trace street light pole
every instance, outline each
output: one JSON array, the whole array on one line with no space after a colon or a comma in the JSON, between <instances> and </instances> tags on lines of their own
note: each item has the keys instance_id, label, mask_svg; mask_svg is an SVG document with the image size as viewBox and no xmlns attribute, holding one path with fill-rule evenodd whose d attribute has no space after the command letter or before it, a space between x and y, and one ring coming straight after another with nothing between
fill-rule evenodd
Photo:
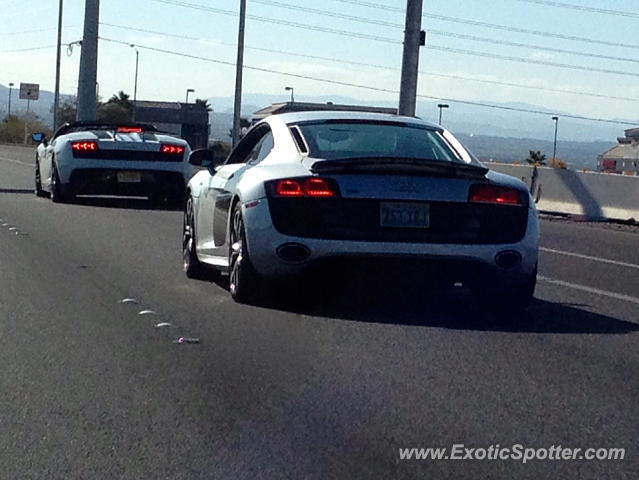
<instances>
[{"instance_id":1,"label":"street light pole","mask_svg":"<svg viewBox=\"0 0 639 480\"><path fill-rule=\"evenodd\" d=\"M12 88L14 85L13 81L12 83L11 81L9 84L9 90L8 109L8 116L12 115L11 114L11 108L12 92Z\"/></svg>"},{"instance_id":2,"label":"street light pole","mask_svg":"<svg viewBox=\"0 0 639 480\"><path fill-rule=\"evenodd\" d=\"M404 116L415 116L418 76L419 57L420 47L423 42L421 27L422 12L423 0L407 0L407 5L405 25L401 79L399 105L398 114Z\"/></svg>"},{"instance_id":3,"label":"street light pole","mask_svg":"<svg viewBox=\"0 0 639 480\"><path fill-rule=\"evenodd\" d=\"M552 119L555 123L554 139L553 148L553 155L552 157L554 163L556 156L557 134L558 128L558 123L559 117L557 116L553 116Z\"/></svg>"},{"instance_id":4,"label":"street light pole","mask_svg":"<svg viewBox=\"0 0 639 480\"><path fill-rule=\"evenodd\" d=\"M240 137L241 121L241 108L242 92L243 70L244 44L246 13L246 0L240 0L240 7L238 31L237 56L236 67L235 95L234 100L234 111L232 137L232 145L235 146L238 142Z\"/></svg>"},{"instance_id":5,"label":"street light pole","mask_svg":"<svg viewBox=\"0 0 639 480\"><path fill-rule=\"evenodd\" d=\"M290 91L291 93L291 98L290 103L293 104L294 102L294 87L287 86L286 88L285 86L285 91Z\"/></svg>"},{"instance_id":6,"label":"street light pole","mask_svg":"<svg viewBox=\"0 0 639 480\"><path fill-rule=\"evenodd\" d=\"M54 100L53 123L53 131L56 131L58 124L58 120L60 97L60 83L61 61L62 28L63 14L63 0L59 0L59 5L58 20L56 62L55 85Z\"/></svg>"},{"instance_id":7,"label":"street light pole","mask_svg":"<svg viewBox=\"0 0 639 480\"><path fill-rule=\"evenodd\" d=\"M442 121L442 110L445 108L449 108L449 105L447 104L438 104L437 106L439 109L439 121L438 123L441 127Z\"/></svg>"},{"instance_id":8,"label":"street light pole","mask_svg":"<svg viewBox=\"0 0 639 480\"><path fill-rule=\"evenodd\" d=\"M137 99L138 77L139 65L139 51L134 44L129 45L135 50L136 56L135 76L134 85L134 99L133 97L134 103Z\"/></svg>"},{"instance_id":9,"label":"street light pole","mask_svg":"<svg viewBox=\"0 0 639 480\"><path fill-rule=\"evenodd\" d=\"M186 94L185 103L188 103L189 95L190 93L194 93L195 91L194 89L190 89L190 88L186 90Z\"/></svg>"}]
</instances>

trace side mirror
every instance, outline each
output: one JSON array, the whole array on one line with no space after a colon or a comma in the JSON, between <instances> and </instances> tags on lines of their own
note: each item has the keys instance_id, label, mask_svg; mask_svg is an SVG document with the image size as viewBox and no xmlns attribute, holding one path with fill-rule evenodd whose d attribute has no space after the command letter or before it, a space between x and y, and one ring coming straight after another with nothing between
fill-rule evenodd
<instances>
[{"instance_id":1,"label":"side mirror","mask_svg":"<svg viewBox=\"0 0 639 480\"><path fill-rule=\"evenodd\" d=\"M217 166L223 163L226 158L226 156L221 149L214 147L210 149L197 149L192 152L189 157L189 163L194 166L208 168Z\"/></svg>"},{"instance_id":2,"label":"side mirror","mask_svg":"<svg viewBox=\"0 0 639 480\"><path fill-rule=\"evenodd\" d=\"M46 145L46 137L44 133L33 133L31 136L32 140L37 143L45 143Z\"/></svg>"}]
</instances>

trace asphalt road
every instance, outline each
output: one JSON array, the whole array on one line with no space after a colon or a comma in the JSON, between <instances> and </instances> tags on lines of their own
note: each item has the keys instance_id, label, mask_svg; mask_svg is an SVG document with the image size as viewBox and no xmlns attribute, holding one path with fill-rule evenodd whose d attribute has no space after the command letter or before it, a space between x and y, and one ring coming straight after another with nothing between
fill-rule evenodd
<instances>
[{"instance_id":1,"label":"asphalt road","mask_svg":"<svg viewBox=\"0 0 639 480\"><path fill-rule=\"evenodd\" d=\"M149 208L144 202L92 202L60 206L32 195L33 149L0 147L0 479L401 479L638 478L639 470L639 230L543 220L540 283L529 313L507 321L479 311L466 290L425 292L418 278L372 271L364 281L347 275L342 287L314 285L315 297L266 308L233 304L223 284L186 279L180 268L181 212ZM401 461L399 447L509 446L518 443L528 447L617 447L627 449L624 461L446 461ZM178 336L198 337L200 344L173 344ZM170 322L174 327L156 328L158 322ZM126 298L134 298L138 303L119 303Z\"/></svg>"}]
</instances>

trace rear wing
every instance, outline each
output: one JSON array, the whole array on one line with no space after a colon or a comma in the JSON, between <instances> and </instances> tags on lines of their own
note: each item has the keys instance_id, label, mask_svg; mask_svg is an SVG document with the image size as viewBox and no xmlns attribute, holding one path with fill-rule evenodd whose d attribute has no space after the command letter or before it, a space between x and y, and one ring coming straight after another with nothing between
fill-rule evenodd
<instances>
[{"instance_id":1,"label":"rear wing","mask_svg":"<svg viewBox=\"0 0 639 480\"><path fill-rule=\"evenodd\" d=\"M154 125L150 124L133 122L119 123L93 122L71 122L63 125L56 131L53 138L70 133L91 130L110 130L121 133L141 133L145 132L162 133Z\"/></svg>"}]
</instances>

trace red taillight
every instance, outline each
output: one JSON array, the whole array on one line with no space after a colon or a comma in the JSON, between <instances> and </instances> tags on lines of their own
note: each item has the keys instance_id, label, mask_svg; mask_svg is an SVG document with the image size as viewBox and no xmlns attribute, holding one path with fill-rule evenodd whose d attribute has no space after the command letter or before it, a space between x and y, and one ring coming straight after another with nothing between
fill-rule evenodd
<instances>
[{"instance_id":1,"label":"red taillight","mask_svg":"<svg viewBox=\"0 0 639 480\"><path fill-rule=\"evenodd\" d=\"M118 127L117 132L120 133L142 133L144 130L140 127Z\"/></svg>"},{"instance_id":2,"label":"red taillight","mask_svg":"<svg viewBox=\"0 0 639 480\"><path fill-rule=\"evenodd\" d=\"M97 142L93 141L77 141L71 143L72 150L76 152L88 152L97 151L99 147Z\"/></svg>"},{"instance_id":3,"label":"red taillight","mask_svg":"<svg viewBox=\"0 0 639 480\"><path fill-rule=\"evenodd\" d=\"M301 182L294 180L279 180L276 185L275 192L278 196L291 197L299 197L304 196L303 188Z\"/></svg>"},{"instance_id":4,"label":"red taillight","mask_svg":"<svg viewBox=\"0 0 639 480\"><path fill-rule=\"evenodd\" d=\"M275 183L274 192L276 196L285 197L316 197L327 198L339 196L338 189L332 180L321 178L313 177L304 179L287 179L279 180Z\"/></svg>"},{"instance_id":5,"label":"red taillight","mask_svg":"<svg viewBox=\"0 0 639 480\"><path fill-rule=\"evenodd\" d=\"M332 197L336 195L335 189L332 186L326 179L320 178L310 178L304 182L304 189L307 196L314 197Z\"/></svg>"},{"instance_id":6,"label":"red taillight","mask_svg":"<svg viewBox=\"0 0 639 480\"><path fill-rule=\"evenodd\" d=\"M161 144L160 152L164 154L175 155L183 155L185 151L185 147L177 145L167 144L163 144L162 146Z\"/></svg>"},{"instance_id":7,"label":"red taillight","mask_svg":"<svg viewBox=\"0 0 639 480\"><path fill-rule=\"evenodd\" d=\"M472 186L470 190L469 199L470 202L483 203L487 203L522 206L524 203L522 192L516 189L485 184L478 184Z\"/></svg>"}]
</instances>

